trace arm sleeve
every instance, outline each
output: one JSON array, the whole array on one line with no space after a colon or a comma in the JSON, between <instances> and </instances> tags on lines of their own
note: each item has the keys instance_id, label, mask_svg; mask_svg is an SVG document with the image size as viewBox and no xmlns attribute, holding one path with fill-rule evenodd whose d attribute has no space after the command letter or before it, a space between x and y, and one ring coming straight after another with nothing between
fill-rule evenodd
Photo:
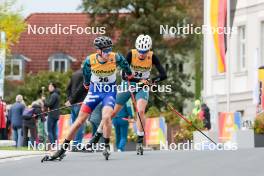
<instances>
[{"instance_id":1,"label":"arm sleeve","mask_svg":"<svg viewBox=\"0 0 264 176\"><path fill-rule=\"evenodd\" d=\"M130 66L132 58L132 52L131 51L127 54L126 59L126 60L129 65ZM126 74L123 70L122 72L122 78L123 80L127 80ZM134 82L139 82L140 80L141 79L133 78L129 81Z\"/></svg>"},{"instance_id":2,"label":"arm sleeve","mask_svg":"<svg viewBox=\"0 0 264 176\"><path fill-rule=\"evenodd\" d=\"M164 80L167 79L167 75L165 70L162 65L161 65L157 56L153 54L152 58L152 62L155 66L157 69L159 73L159 76L153 78L152 81L153 82L159 82Z\"/></svg>"},{"instance_id":3,"label":"arm sleeve","mask_svg":"<svg viewBox=\"0 0 264 176\"><path fill-rule=\"evenodd\" d=\"M116 56L116 62L118 66L122 69L122 72L124 72L128 75L131 75L132 73L131 69L130 68L129 63L127 61L121 54L117 53Z\"/></svg>"},{"instance_id":4,"label":"arm sleeve","mask_svg":"<svg viewBox=\"0 0 264 176\"><path fill-rule=\"evenodd\" d=\"M87 91L84 87L82 83L83 82L81 82L76 91L77 92L73 92L75 93L71 96L71 100L70 98L69 100L72 105L74 102L81 103L76 101L79 99L79 96L80 98L85 91L87 94Z\"/></svg>"},{"instance_id":5,"label":"arm sleeve","mask_svg":"<svg viewBox=\"0 0 264 176\"><path fill-rule=\"evenodd\" d=\"M46 108L47 107L52 108L56 100L56 95L55 94L51 94L47 101L45 103Z\"/></svg>"},{"instance_id":6,"label":"arm sleeve","mask_svg":"<svg viewBox=\"0 0 264 176\"><path fill-rule=\"evenodd\" d=\"M84 64L83 71L84 83L85 85L89 85L90 84L91 72L91 68L90 61L89 57L87 57Z\"/></svg>"},{"instance_id":7,"label":"arm sleeve","mask_svg":"<svg viewBox=\"0 0 264 176\"><path fill-rule=\"evenodd\" d=\"M132 52L131 51L127 54L126 59L129 65L131 65L132 57Z\"/></svg>"}]
</instances>

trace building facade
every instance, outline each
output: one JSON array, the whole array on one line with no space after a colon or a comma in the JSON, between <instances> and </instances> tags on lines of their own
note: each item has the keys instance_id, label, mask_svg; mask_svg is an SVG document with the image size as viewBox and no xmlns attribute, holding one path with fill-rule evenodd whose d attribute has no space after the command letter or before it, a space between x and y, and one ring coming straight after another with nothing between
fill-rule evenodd
<instances>
[{"instance_id":1,"label":"building facade","mask_svg":"<svg viewBox=\"0 0 264 176\"><path fill-rule=\"evenodd\" d=\"M240 111L242 115L242 121L248 120L253 121L256 115L257 109L257 104L255 101L256 90L257 68L262 65L264 65L264 0L238 0L235 9L231 9L231 12L234 12L233 26L234 32L230 35L230 40L227 40L227 47L226 58L231 60L226 60L226 66L229 71L228 74L224 73L219 73L217 70L217 64L216 51L214 45L212 34L204 34L203 68L204 72L203 89L202 95L204 100L209 106L213 115L212 122L216 125L219 112L228 112L228 108L230 112ZM205 0L204 20L204 25L210 25L210 0ZM230 107L227 106L228 90L229 90Z\"/></svg>"}]
</instances>

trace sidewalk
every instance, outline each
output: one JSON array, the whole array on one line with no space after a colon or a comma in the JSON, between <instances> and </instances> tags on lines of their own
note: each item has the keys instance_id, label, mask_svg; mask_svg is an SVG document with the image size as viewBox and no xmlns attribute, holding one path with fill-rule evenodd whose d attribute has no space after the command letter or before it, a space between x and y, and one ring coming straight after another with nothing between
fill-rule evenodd
<instances>
[{"instance_id":1,"label":"sidewalk","mask_svg":"<svg viewBox=\"0 0 264 176\"><path fill-rule=\"evenodd\" d=\"M24 151L8 150L0 150L0 160L3 159L5 159L17 157L27 156L38 155L43 155L49 152L43 151Z\"/></svg>"}]
</instances>

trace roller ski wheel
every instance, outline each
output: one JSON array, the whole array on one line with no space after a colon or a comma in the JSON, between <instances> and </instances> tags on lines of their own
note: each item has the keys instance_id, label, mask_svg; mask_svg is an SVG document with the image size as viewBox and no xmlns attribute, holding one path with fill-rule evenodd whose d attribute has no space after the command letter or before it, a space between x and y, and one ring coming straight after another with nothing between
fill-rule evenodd
<instances>
[{"instance_id":1,"label":"roller ski wheel","mask_svg":"<svg viewBox=\"0 0 264 176\"><path fill-rule=\"evenodd\" d=\"M143 144L141 143L137 143L136 149L137 155L143 155Z\"/></svg>"},{"instance_id":2,"label":"roller ski wheel","mask_svg":"<svg viewBox=\"0 0 264 176\"><path fill-rule=\"evenodd\" d=\"M103 154L105 158L105 160L108 160L110 155L110 146L108 146L110 145L106 146L104 152L103 150Z\"/></svg>"},{"instance_id":3,"label":"roller ski wheel","mask_svg":"<svg viewBox=\"0 0 264 176\"><path fill-rule=\"evenodd\" d=\"M52 156L48 155L46 155L41 159L41 163L43 163L45 161L62 161L63 159L66 155L67 154L63 153L59 156L56 156L56 154Z\"/></svg>"}]
</instances>

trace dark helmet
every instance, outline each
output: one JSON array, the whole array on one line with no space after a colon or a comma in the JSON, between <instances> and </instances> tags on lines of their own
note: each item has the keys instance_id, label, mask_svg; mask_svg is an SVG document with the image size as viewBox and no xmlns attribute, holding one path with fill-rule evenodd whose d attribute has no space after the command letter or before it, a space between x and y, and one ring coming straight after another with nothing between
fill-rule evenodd
<instances>
[{"instance_id":1,"label":"dark helmet","mask_svg":"<svg viewBox=\"0 0 264 176\"><path fill-rule=\"evenodd\" d=\"M100 37L95 38L94 42L94 46L98 49L109 48L107 47L112 47L113 44L111 39L108 37L104 36L100 36Z\"/></svg>"}]
</instances>

